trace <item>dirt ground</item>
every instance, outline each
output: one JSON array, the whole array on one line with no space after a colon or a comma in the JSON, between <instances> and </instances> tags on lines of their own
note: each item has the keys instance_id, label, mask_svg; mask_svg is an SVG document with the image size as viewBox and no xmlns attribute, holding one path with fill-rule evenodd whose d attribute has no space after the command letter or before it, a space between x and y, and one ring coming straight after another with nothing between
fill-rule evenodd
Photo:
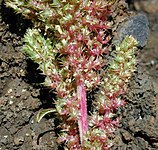
<instances>
[{"instance_id":1,"label":"dirt ground","mask_svg":"<svg viewBox=\"0 0 158 150\"><path fill-rule=\"evenodd\" d=\"M15 15L12 10L5 7L1 1L0 4L1 5L0 12L0 150L63 150L56 142L56 133L55 131L56 121L55 117L51 116L43 118L40 123L35 123L35 118L38 111L43 108L48 108L52 107L53 96L49 89L47 89L40 84L44 81L44 78L37 69L38 66L29 59L21 52L22 44L22 38L26 30L31 24L29 21L21 19L21 15ZM116 141L112 149L115 150L158 150L158 95L157 97L158 89L158 15L158 11L146 11L141 4L137 2L133 3L131 1L130 7L136 11L144 11L148 17L149 23L149 37L146 46L139 52L137 70L133 76L129 85L129 89L125 98L127 102L125 108L122 108L122 118L120 128L116 131L114 140ZM150 8L150 3L148 5Z\"/></svg>"}]
</instances>

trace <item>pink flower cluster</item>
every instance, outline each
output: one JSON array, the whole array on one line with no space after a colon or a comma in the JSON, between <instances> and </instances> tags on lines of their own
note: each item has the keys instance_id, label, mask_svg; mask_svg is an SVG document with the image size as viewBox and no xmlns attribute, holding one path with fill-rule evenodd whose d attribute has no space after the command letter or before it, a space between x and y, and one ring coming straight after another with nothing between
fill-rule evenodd
<instances>
[{"instance_id":1,"label":"pink flower cluster","mask_svg":"<svg viewBox=\"0 0 158 150\"><path fill-rule=\"evenodd\" d=\"M9 1L5 4L13 8L14 8L17 13L22 13L26 18L31 19L34 24L34 29L29 29L24 38L25 43L23 50L38 64L44 75L46 75L45 84L55 90L58 99L55 101L57 114L62 121L62 124L60 124L61 132L58 142L65 142L68 149L73 150L107 150L112 144L109 137L114 131L119 122L119 118L115 115L115 111L125 103L120 99L120 95L126 93L127 85L132 73L135 69L135 56L134 54L137 43L133 37L129 36L126 37L121 44L116 46L115 53L111 53L113 59L105 59L109 57L109 42L111 39L109 32L111 25L109 18L112 13L111 8L113 3L117 3L120 1L112 0L40 0L28 0L26 1L18 0ZM87 91L91 91L93 89L98 89L95 100L93 103L92 101L94 109L88 117L87 106Z\"/></svg>"}]
</instances>

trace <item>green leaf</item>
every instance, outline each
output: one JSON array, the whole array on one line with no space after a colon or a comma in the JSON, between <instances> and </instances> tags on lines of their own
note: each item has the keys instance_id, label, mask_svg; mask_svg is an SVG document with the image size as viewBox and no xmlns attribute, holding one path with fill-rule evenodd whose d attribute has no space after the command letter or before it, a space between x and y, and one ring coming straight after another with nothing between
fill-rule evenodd
<instances>
[{"instance_id":1,"label":"green leaf","mask_svg":"<svg viewBox=\"0 0 158 150\"><path fill-rule=\"evenodd\" d=\"M64 11L68 10L70 8L70 4L66 4L63 8Z\"/></svg>"},{"instance_id":2,"label":"green leaf","mask_svg":"<svg viewBox=\"0 0 158 150\"><path fill-rule=\"evenodd\" d=\"M39 112L38 113L36 117L36 121L39 122L40 122L42 118L46 115L50 113L52 113L56 112L56 110L51 108L50 109L46 109L42 110Z\"/></svg>"},{"instance_id":3,"label":"green leaf","mask_svg":"<svg viewBox=\"0 0 158 150\"><path fill-rule=\"evenodd\" d=\"M59 6L59 4L60 4L58 0L53 0L53 6L56 7L54 6Z\"/></svg>"}]
</instances>

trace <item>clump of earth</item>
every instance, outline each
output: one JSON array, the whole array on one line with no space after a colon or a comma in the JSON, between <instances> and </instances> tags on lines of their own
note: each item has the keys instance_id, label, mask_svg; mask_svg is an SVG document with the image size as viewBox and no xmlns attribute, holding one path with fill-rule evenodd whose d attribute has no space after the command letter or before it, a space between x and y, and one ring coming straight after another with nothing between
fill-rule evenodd
<instances>
[{"instance_id":1,"label":"clump of earth","mask_svg":"<svg viewBox=\"0 0 158 150\"><path fill-rule=\"evenodd\" d=\"M52 103L53 99L53 95L50 90L40 84L44 81L44 78L37 69L39 67L20 51L23 45L22 38L27 28L33 26L28 20L24 20L20 15L16 15L11 9L5 7L4 2L0 2L0 75L0 150L61 150L62 148L56 142L57 135L55 130L56 122L55 115L47 116L38 123L34 120L39 110L54 107ZM129 10L134 10L136 15L138 11L142 14L135 16L143 18L147 17L149 22L149 33L147 42L142 40L140 43L140 48L138 52L138 65L129 84L128 92L124 98L127 103L124 108L121 108L121 120L120 127L116 130L114 138L114 146L110 149L117 150L158 150L158 95L157 97L158 89L158 41L157 43L158 35L158 2L154 0L139 1L129 1ZM119 26L117 31L122 37L126 32L122 29L134 26L128 26L131 22L132 18L123 20L121 16L126 16L126 12L122 12L118 16L117 20L121 20L120 24L125 25L124 21L129 24L125 26ZM139 31L143 36L147 36L146 32ZM154 2L155 7L150 9ZM134 34L141 35L137 33L131 32Z\"/></svg>"}]
</instances>

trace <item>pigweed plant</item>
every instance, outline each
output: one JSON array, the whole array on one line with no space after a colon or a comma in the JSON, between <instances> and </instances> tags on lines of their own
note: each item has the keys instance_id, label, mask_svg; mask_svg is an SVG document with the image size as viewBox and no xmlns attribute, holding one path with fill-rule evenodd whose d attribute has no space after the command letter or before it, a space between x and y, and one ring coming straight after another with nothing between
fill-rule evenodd
<instances>
[{"instance_id":1,"label":"pigweed plant","mask_svg":"<svg viewBox=\"0 0 158 150\"><path fill-rule=\"evenodd\" d=\"M120 96L126 92L128 82L132 73L135 69L135 53L137 42L132 36L126 36L122 43L114 46L116 47L113 51L110 47L111 36L108 31L112 28L112 24L109 19L113 12L111 8L114 3L118 3L120 0L40 0L6 0L6 5L13 8L18 13L20 13L33 22L34 26L32 29L28 29L24 37L25 44L23 47L23 51L27 53L32 60L39 64L39 68L43 73L46 76L44 84L54 90L57 96L55 103L56 107L55 111L58 117L62 120L62 124L60 124L61 132L60 136L58 138L58 142L65 143L65 149L78 150L105 150L110 148L113 143L110 136L115 130L119 123L119 117L115 117L116 112L124 103ZM95 100L92 101L93 111L92 110L88 116L87 109L87 92L96 89ZM47 109L39 113L38 118L38 122L46 114L54 111L54 109Z\"/></svg>"}]
</instances>

